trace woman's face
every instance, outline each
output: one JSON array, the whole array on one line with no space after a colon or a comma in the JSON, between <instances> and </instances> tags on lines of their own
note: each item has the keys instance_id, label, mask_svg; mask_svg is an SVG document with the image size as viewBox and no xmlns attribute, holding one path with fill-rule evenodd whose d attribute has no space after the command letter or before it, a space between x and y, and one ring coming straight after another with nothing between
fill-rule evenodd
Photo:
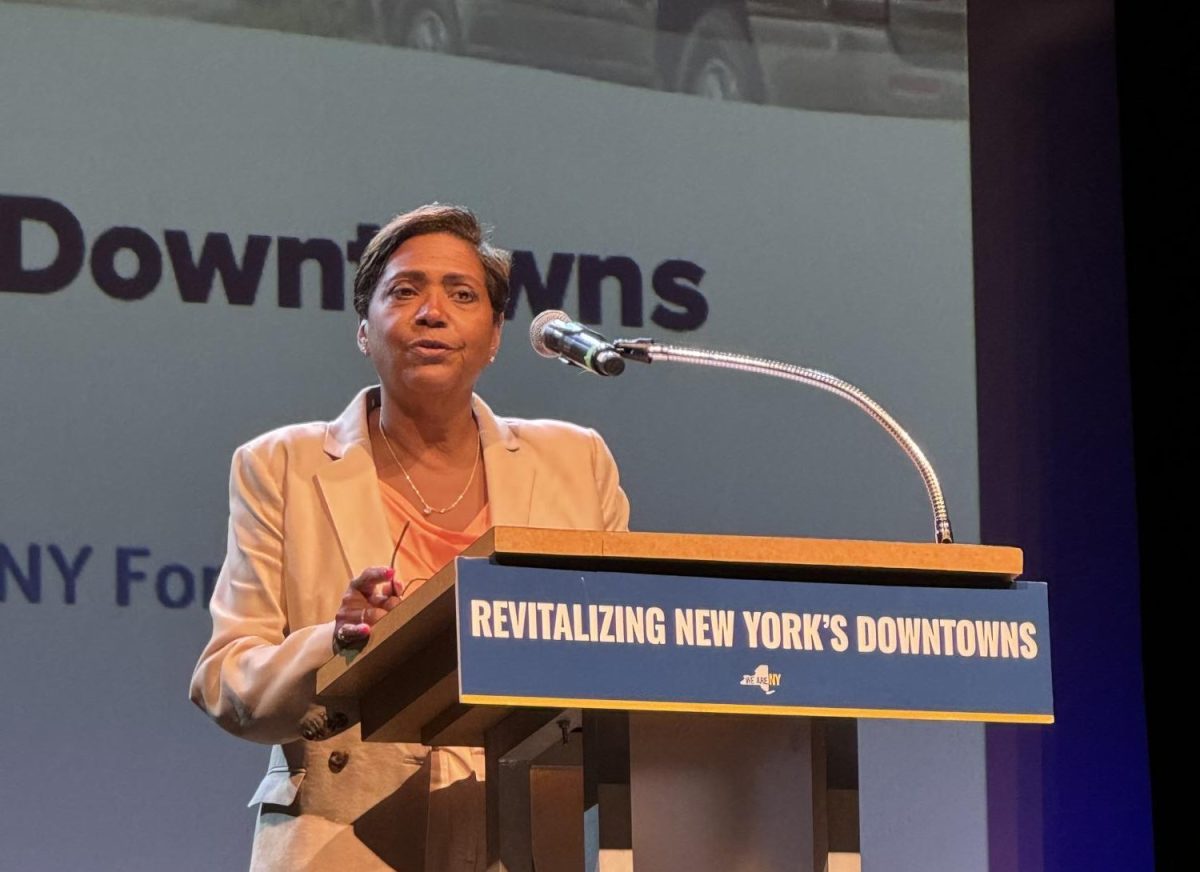
<instances>
[{"instance_id":1,"label":"woman's face","mask_svg":"<svg viewBox=\"0 0 1200 872\"><path fill-rule=\"evenodd\" d=\"M387 392L402 393L407 397L470 391L499 348L501 328L495 320L487 291L483 266L473 245L450 233L433 233L410 238L397 248L387 264L372 295L367 313L358 330L359 345L371 359Z\"/></svg>"}]
</instances>

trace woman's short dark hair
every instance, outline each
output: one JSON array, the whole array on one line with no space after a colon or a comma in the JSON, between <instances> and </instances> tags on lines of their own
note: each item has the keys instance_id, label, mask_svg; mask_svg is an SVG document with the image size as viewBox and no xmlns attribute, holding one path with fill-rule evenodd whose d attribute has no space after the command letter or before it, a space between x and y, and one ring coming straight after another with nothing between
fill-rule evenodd
<instances>
[{"instance_id":1,"label":"woman's short dark hair","mask_svg":"<svg viewBox=\"0 0 1200 872\"><path fill-rule=\"evenodd\" d=\"M359 318L366 318L371 298L388 262L399 247L407 240L417 236L435 233L450 233L473 245L478 254L485 273L486 287L496 324L503 319L509 295L510 253L487 242L485 229L471 211L461 206L434 203L422 206L394 218L376 234L367 246L359 262L354 281L353 303Z\"/></svg>"}]
</instances>

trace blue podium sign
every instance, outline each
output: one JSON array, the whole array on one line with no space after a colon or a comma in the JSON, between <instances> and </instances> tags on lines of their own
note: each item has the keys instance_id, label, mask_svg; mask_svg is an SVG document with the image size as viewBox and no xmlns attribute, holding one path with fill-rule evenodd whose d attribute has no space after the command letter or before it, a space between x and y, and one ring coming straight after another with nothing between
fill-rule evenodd
<instances>
[{"instance_id":1,"label":"blue podium sign","mask_svg":"<svg viewBox=\"0 0 1200 872\"><path fill-rule=\"evenodd\" d=\"M647 710L1052 723L1053 716L1046 584L1021 581L1004 590L824 583L652 575L503 566L460 557L456 593L460 697L465 703Z\"/></svg>"}]
</instances>

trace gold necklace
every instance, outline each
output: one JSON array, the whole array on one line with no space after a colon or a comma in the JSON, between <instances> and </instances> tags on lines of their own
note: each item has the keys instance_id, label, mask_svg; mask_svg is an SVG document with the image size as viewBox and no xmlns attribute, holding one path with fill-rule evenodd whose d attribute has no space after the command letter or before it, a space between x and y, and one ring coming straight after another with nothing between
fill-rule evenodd
<instances>
[{"instance_id":1,"label":"gold necklace","mask_svg":"<svg viewBox=\"0 0 1200 872\"><path fill-rule=\"evenodd\" d=\"M421 503L421 511L426 517L434 513L447 514L457 507L465 497L471 486L475 477L483 447L478 444L474 463L468 481L456 499L448 506L444 508L435 508L426 501L397 455L390 441L382 424L382 413L380 412L377 421L379 432L393 460L400 469L410 487Z\"/></svg>"}]
</instances>

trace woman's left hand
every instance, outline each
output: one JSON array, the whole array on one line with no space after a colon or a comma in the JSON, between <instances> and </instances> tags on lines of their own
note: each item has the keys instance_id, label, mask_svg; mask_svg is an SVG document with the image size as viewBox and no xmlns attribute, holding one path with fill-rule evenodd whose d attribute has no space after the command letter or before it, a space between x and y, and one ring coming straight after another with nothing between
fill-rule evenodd
<instances>
[{"instance_id":1,"label":"woman's left hand","mask_svg":"<svg viewBox=\"0 0 1200 872\"><path fill-rule=\"evenodd\" d=\"M389 567L376 566L365 569L351 581L344 594L335 619L334 638L334 650L363 647L369 639L372 626L400 603L403 590L403 583L395 578L394 570Z\"/></svg>"}]
</instances>

